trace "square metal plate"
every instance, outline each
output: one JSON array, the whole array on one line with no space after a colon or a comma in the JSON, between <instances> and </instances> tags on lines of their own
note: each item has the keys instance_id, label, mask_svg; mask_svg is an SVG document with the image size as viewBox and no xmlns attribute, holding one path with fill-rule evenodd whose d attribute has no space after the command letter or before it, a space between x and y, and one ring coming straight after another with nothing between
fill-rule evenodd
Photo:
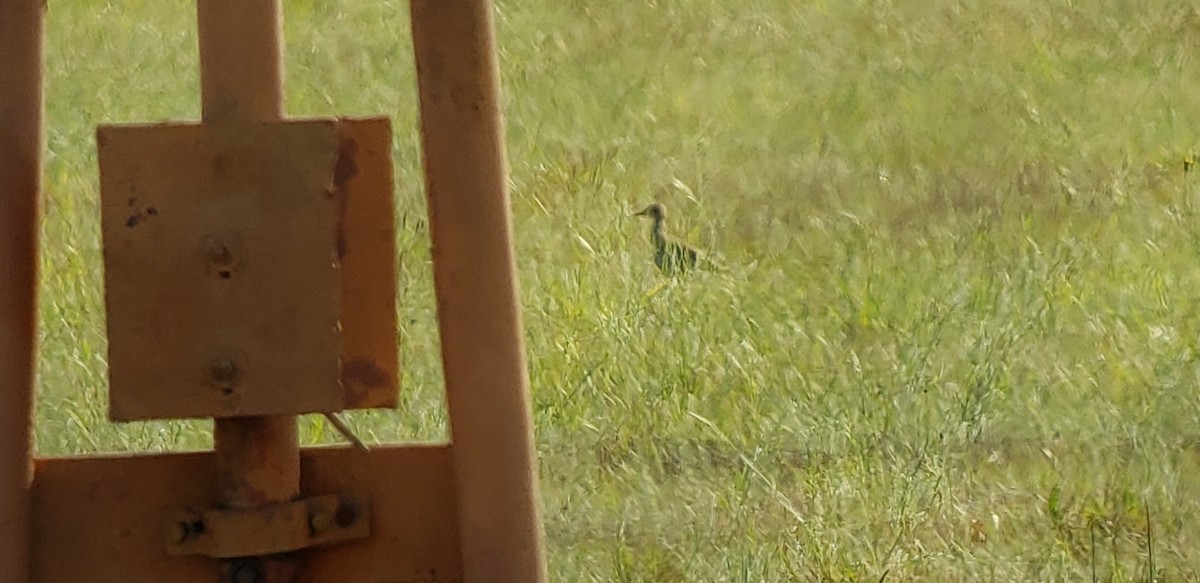
<instances>
[{"instance_id":1,"label":"square metal plate","mask_svg":"<svg viewBox=\"0 0 1200 583\"><path fill-rule=\"evenodd\" d=\"M340 143L334 119L214 128L198 125L169 125L102 127L98 130L110 367L110 416L115 420L279 414L339 410L345 401L339 382L341 291L338 255L339 202L334 184Z\"/></svg>"},{"instance_id":2,"label":"square metal plate","mask_svg":"<svg viewBox=\"0 0 1200 583\"><path fill-rule=\"evenodd\" d=\"M255 124L231 129L195 125L113 126L99 129L110 354L110 416L115 420L281 414L395 406L398 398L398 339L395 307L397 287L391 129L387 118L342 118Z\"/></svg>"}]
</instances>

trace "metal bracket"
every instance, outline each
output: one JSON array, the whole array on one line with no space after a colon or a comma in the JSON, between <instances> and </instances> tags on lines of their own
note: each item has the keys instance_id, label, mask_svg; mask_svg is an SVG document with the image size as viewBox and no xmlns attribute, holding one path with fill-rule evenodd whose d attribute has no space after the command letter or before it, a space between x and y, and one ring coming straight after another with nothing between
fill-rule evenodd
<instances>
[{"instance_id":1,"label":"metal bracket","mask_svg":"<svg viewBox=\"0 0 1200 583\"><path fill-rule=\"evenodd\" d=\"M277 554L321 545L367 538L370 533L370 510L366 497L354 494L316 496L287 503L251 509L171 509L164 520L167 555L199 555L217 558L230 558Z\"/></svg>"}]
</instances>

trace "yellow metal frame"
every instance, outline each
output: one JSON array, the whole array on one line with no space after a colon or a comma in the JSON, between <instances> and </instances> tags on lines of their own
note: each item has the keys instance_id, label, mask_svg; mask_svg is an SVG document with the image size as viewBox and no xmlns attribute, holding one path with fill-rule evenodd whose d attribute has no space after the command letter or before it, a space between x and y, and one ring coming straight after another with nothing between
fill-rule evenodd
<instances>
[{"instance_id":1,"label":"yellow metal frame","mask_svg":"<svg viewBox=\"0 0 1200 583\"><path fill-rule=\"evenodd\" d=\"M451 422L451 444L441 447L384 446L365 453L347 448L298 449L295 417L289 414L215 419L213 453L36 459L30 447L36 328L37 234L42 142L42 0L0 0L0 274L0 452L0 573L14 583L69 580L180 581L238 580L249 574L261 582L417 580L517 583L545 581L528 388L513 256L491 2L487 0L412 0L411 11L421 109L421 127L444 369ZM366 539L284 555L219 561L197 556L170 556L163 552L162 520L166 508L196 505L250 510L299 498L358 491L371 500L371 535ZM283 120L279 0L198 0L203 123L226 127Z\"/></svg>"}]
</instances>

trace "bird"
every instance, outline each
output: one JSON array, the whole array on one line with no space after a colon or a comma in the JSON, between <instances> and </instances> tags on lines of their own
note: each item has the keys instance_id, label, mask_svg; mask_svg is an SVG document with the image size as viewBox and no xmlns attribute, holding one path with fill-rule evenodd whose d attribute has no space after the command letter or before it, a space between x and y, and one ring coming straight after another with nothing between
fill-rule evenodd
<instances>
[{"instance_id":1,"label":"bird","mask_svg":"<svg viewBox=\"0 0 1200 583\"><path fill-rule=\"evenodd\" d=\"M664 231L665 213L665 208L662 204L655 202L633 215L647 217L653 220L651 239L655 249L654 262L658 269L665 274L672 275L689 271L700 265L708 264L696 249L686 244L668 238Z\"/></svg>"}]
</instances>

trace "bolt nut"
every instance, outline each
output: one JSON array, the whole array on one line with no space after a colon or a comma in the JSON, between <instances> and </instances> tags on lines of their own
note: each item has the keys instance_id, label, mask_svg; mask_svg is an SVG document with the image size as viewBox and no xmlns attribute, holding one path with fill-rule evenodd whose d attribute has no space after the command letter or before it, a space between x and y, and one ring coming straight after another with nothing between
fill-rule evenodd
<instances>
[{"instance_id":1,"label":"bolt nut","mask_svg":"<svg viewBox=\"0 0 1200 583\"><path fill-rule=\"evenodd\" d=\"M181 543L188 539L192 533L189 527L189 524L185 522L175 522L170 528L170 538L175 543Z\"/></svg>"},{"instance_id":2,"label":"bolt nut","mask_svg":"<svg viewBox=\"0 0 1200 583\"><path fill-rule=\"evenodd\" d=\"M225 580L231 583L262 583L265 579L264 565L260 559L256 558L244 558L235 560L232 564L228 566L229 570L227 578Z\"/></svg>"},{"instance_id":3,"label":"bolt nut","mask_svg":"<svg viewBox=\"0 0 1200 583\"><path fill-rule=\"evenodd\" d=\"M309 517L309 522L310 532L315 535L324 532L333 526L334 521L332 516L326 512L316 512Z\"/></svg>"},{"instance_id":4,"label":"bolt nut","mask_svg":"<svg viewBox=\"0 0 1200 583\"><path fill-rule=\"evenodd\" d=\"M359 513L357 509L350 501L342 500L338 507L335 518L337 525L342 528L347 528L357 521Z\"/></svg>"}]
</instances>

